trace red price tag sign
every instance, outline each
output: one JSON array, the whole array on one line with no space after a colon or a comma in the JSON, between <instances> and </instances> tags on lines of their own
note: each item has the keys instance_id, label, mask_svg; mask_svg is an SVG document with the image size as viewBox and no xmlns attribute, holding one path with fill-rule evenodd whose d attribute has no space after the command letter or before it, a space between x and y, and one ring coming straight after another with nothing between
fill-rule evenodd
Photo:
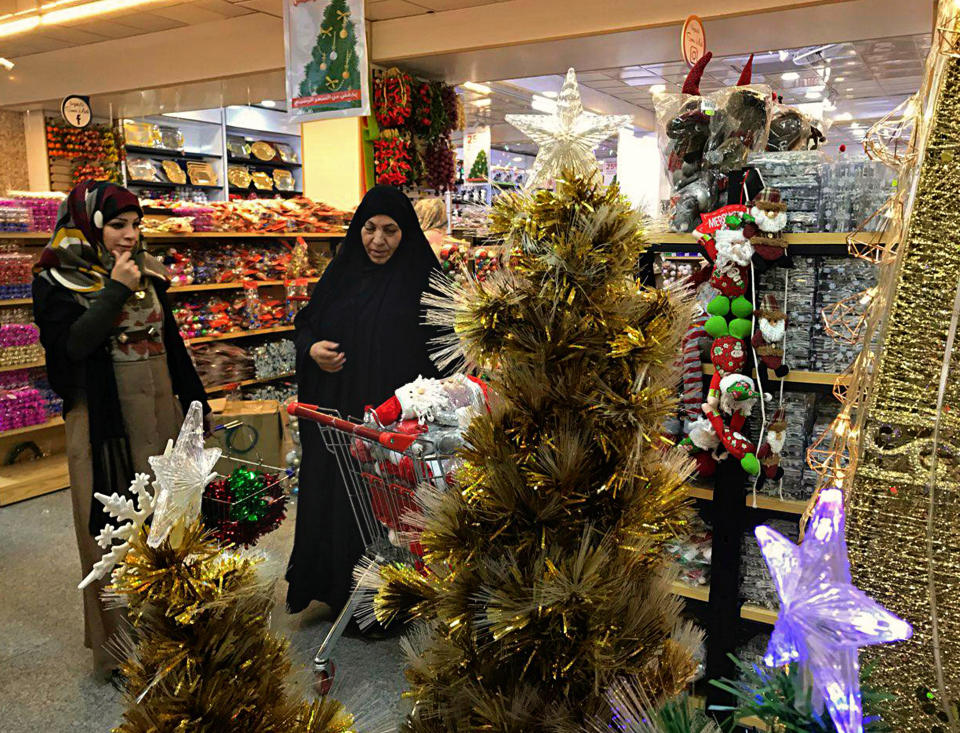
<instances>
[{"instance_id":1,"label":"red price tag sign","mask_svg":"<svg viewBox=\"0 0 960 733\"><path fill-rule=\"evenodd\" d=\"M693 66L706 51L706 42L705 31L701 19L695 15L690 15L683 24L681 35L681 47L683 58L689 66Z\"/></svg>"}]
</instances>

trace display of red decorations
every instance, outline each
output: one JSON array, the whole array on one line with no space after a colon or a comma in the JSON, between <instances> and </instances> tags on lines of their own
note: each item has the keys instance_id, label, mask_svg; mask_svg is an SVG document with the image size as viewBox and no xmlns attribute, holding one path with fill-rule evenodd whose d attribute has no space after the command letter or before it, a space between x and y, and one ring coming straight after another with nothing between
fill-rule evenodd
<instances>
[{"instance_id":1,"label":"display of red decorations","mask_svg":"<svg viewBox=\"0 0 960 733\"><path fill-rule=\"evenodd\" d=\"M254 545L260 537L279 527L286 515L286 494L282 486L283 480L280 476L242 468L236 470L231 476L213 481L205 488L202 501L202 513L205 524L221 542L247 546Z\"/></svg>"},{"instance_id":2,"label":"display of red decorations","mask_svg":"<svg viewBox=\"0 0 960 733\"><path fill-rule=\"evenodd\" d=\"M402 186L412 182L413 176L412 159L409 142L399 137L392 137L374 141L376 172L377 183Z\"/></svg>"},{"instance_id":3,"label":"display of red decorations","mask_svg":"<svg viewBox=\"0 0 960 733\"><path fill-rule=\"evenodd\" d=\"M381 129L401 127L406 123L412 112L411 78L405 73L395 69L376 75L374 79L374 111L377 122Z\"/></svg>"},{"instance_id":4,"label":"display of red decorations","mask_svg":"<svg viewBox=\"0 0 960 733\"><path fill-rule=\"evenodd\" d=\"M491 274L501 268L501 265L497 251L489 248L481 247L476 249L474 256L474 262L475 276L478 280L483 281Z\"/></svg>"}]
</instances>

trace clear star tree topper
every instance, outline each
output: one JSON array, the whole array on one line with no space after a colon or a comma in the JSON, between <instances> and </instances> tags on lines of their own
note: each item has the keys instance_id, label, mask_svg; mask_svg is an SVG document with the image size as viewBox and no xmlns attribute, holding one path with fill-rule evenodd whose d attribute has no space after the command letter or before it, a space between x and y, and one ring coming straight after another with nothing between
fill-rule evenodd
<instances>
[{"instance_id":1,"label":"clear star tree topper","mask_svg":"<svg viewBox=\"0 0 960 733\"><path fill-rule=\"evenodd\" d=\"M632 118L628 115L599 115L584 111L574 68L570 68L557 100L556 112L551 115L527 115L507 114L505 120L538 144L539 150L526 182L526 188L545 187L564 170L587 178L598 166L593 152L598 145L620 128L631 124Z\"/></svg>"},{"instance_id":2,"label":"clear star tree topper","mask_svg":"<svg viewBox=\"0 0 960 733\"><path fill-rule=\"evenodd\" d=\"M908 639L912 634L911 625L885 609L852 584L845 537L845 520L842 491L832 488L821 492L804 540L799 547L779 533L763 525L757 527L755 533L780 598L780 611L764 660L769 667L797 663L806 670L812 685L811 703L820 711L825 704L838 733L863 733L863 714L860 686L859 647Z\"/></svg>"}]
</instances>

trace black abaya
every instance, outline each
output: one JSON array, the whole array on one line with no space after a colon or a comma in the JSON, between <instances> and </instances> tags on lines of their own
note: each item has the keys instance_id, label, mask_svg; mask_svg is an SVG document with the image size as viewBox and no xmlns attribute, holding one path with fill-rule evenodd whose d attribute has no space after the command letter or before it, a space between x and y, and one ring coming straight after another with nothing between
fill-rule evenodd
<instances>
[{"instance_id":1,"label":"black abaya","mask_svg":"<svg viewBox=\"0 0 960 733\"><path fill-rule=\"evenodd\" d=\"M355 213L342 248L318 284L307 307L296 318L298 396L302 402L338 410L343 416L362 417L365 406L380 404L398 388L420 376L434 377L439 375L428 354L428 341L435 332L422 324L420 299L433 272L439 271L437 260L420 228L412 205L400 190L380 185L369 191ZM343 606L352 588L352 570L364 549L336 458L326 450L316 423L300 419L302 455L294 546L286 576L289 583L287 605L291 613L299 612L313 600L323 601L336 610ZM379 214L391 216L401 228L402 241L389 262L377 266L365 255L359 232L368 219ZM309 355L310 346L321 340L336 342L346 359L342 371L333 374L322 371Z\"/></svg>"}]
</instances>

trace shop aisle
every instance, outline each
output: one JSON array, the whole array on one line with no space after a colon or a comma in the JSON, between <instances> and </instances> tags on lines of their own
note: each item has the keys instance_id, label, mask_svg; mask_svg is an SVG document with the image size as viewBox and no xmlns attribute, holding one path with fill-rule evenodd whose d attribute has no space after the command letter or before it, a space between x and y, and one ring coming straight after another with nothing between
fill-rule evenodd
<instances>
[{"instance_id":1,"label":"shop aisle","mask_svg":"<svg viewBox=\"0 0 960 733\"><path fill-rule=\"evenodd\" d=\"M81 594L75 589L80 575L68 491L62 491L0 509L0 732L5 733L32 733L42 731L104 733L119 722L124 708L121 696L110 683L99 683L90 676L91 655L82 645ZM375 698L378 705L396 709L403 688L402 657L397 638L369 642L344 637L335 654L340 692L334 692L348 704L353 693ZM308 666L329 624L324 623L300 628L299 618L288 616L282 608L287 585L282 579L277 588L277 606L273 620L275 629L291 638L293 663L303 665L302 683L311 682ZM264 539L260 547L269 555L263 571L270 577L281 577L292 542L296 508L294 504L281 528Z\"/></svg>"}]
</instances>

